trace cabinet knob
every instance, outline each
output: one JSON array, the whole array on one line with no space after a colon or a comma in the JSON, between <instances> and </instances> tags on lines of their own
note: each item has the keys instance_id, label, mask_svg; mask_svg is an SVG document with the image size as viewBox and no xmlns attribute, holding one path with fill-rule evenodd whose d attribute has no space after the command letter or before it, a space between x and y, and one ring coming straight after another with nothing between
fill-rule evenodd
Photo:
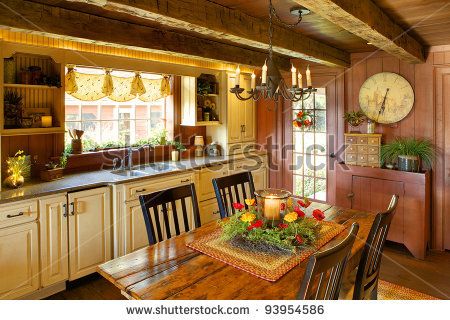
<instances>
[{"instance_id":1,"label":"cabinet knob","mask_svg":"<svg viewBox=\"0 0 450 320\"><path fill-rule=\"evenodd\" d=\"M348 198L353 198L354 197L354 193L352 192L348 194L347 195Z\"/></svg>"}]
</instances>

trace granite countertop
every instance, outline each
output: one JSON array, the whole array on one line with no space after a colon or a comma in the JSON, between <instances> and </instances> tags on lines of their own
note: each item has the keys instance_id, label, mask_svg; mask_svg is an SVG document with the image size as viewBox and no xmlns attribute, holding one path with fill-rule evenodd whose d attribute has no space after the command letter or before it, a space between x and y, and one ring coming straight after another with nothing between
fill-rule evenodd
<instances>
[{"instance_id":1,"label":"granite countertop","mask_svg":"<svg viewBox=\"0 0 450 320\"><path fill-rule=\"evenodd\" d=\"M168 162L176 167L170 171L152 172L144 176L132 176L130 177L114 174L109 170L102 170L78 173L65 175L63 179L47 182L36 181L32 182L27 182L22 188L16 189L10 189L2 188L0 195L0 204L39 197L64 192L69 192L98 187L137 181L150 178L179 173L186 171L198 169L223 163L227 163L246 158L252 158L262 156L266 154L265 152L252 152L251 154L245 155L194 158L187 160L182 160L178 162ZM133 169L140 170L139 166Z\"/></svg>"}]
</instances>

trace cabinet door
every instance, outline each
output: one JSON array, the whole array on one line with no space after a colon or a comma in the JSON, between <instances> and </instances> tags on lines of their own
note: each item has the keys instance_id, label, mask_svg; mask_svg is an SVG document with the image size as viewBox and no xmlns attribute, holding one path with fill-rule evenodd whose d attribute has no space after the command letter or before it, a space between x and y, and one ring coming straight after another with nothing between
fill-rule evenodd
<instances>
[{"instance_id":1,"label":"cabinet door","mask_svg":"<svg viewBox=\"0 0 450 320\"><path fill-rule=\"evenodd\" d=\"M404 237L403 233L404 223L403 219L404 215L403 208L403 204L404 186L403 182L378 179L365 177L353 176L352 181L352 192L353 194L352 209L361 210L368 210L374 212L381 212L386 210L393 194L399 195L399 200L396 211L391 224L387 239L396 242L403 243Z\"/></svg>"},{"instance_id":2,"label":"cabinet door","mask_svg":"<svg viewBox=\"0 0 450 320\"><path fill-rule=\"evenodd\" d=\"M265 167L261 167L260 169L253 171L252 172L253 179L254 181L255 191L258 190L262 190L267 188L267 168Z\"/></svg>"},{"instance_id":3,"label":"cabinet door","mask_svg":"<svg viewBox=\"0 0 450 320\"><path fill-rule=\"evenodd\" d=\"M105 187L72 193L68 194L69 208L69 279L73 280L95 272L98 265L111 259L111 238L112 232L110 202L110 193L109 188Z\"/></svg>"},{"instance_id":4,"label":"cabinet door","mask_svg":"<svg viewBox=\"0 0 450 320\"><path fill-rule=\"evenodd\" d=\"M127 227L126 233L128 234L126 248L126 254L137 250L149 245L149 243L142 211L139 202L134 201L126 205L127 224L126 229Z\"/></svg>"},{"instance_id":5,"label":"cabinet door","mask_svg":"<svg viewBox=\"0 0 450 320\"><path fill-rule=\"evenodd\" d=\"M41 276L42 286L45 287L68 279L68 234L67 199L65 194L60 196L39 200L40 224L40 231L41 237L40 241L41 269Z\"/></svg>"},{"instance_id":6,"label":"cabinet door","mask_svg":"<svg viewBox=\"0 0 450 320\"><path fill-rule=\"evenodd\" d=\"M0 229L0 299L13 299L35 291L39 288L38 240L38 228L36 222L32 222L12 227Z\"/></svg>"},{"instance_id":7,"label":"cabinet door","mask_svg":"<svg viewBox=\"0 0 450 320\"><path fill-rule=\"evenodd\" d=\"M228 91L227 108L227 119L228 139L228 143L238 143L242 141L243 121L243 104L235 95ZM235 74L231 75L228 75L228 88L234 87L235 83Z\"/></svg>"},{"instance_id":8,"label":"cabinet door","mask_svg":"<svg viewBox=\"0 0 450 320\"><path fill-rule=\"evenodd\" d=\"M242 142L249 142L256 141L256 102L252 99L245 101L240 101L241 103L240 109L242 110L241 117L242 117L241 122L243 126ZM250 75L244 75L241 79L242 84L243 82L243 87L247 89L251 88L251 79Z\"/></svg>"},{"instance_id":9,"label":"cabinet door","mask_svg":"<svg viewBox=\"0 0 450 320\"><path fill-rule=\"evenodd\" d=\"M221 177L226 176L229 174L228 168L221 164L214 166L208 167L201 170L199 176L199 185L196 189L198 194L199 201L202 201L210 199L215 198L215 194L212 182L212 179Z\"/></svg>"}]
</instances>

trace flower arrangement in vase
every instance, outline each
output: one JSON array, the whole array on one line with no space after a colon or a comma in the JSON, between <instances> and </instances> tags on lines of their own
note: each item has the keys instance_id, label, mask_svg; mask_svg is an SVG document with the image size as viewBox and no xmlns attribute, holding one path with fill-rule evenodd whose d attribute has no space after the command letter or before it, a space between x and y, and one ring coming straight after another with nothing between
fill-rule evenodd
<instances>
[{"instance_id":1,"label":"flower arrangement in vase","mask_svg":"<svg viewBox=\"0 0 450 320\"><path fill-rule=\"evenodd\" d=\"M294 127L299 128L307 129L311 127L313 124L313 118L312 114L308 111L306 111L302 110L297 113L296 117L293 121L293 123Z\"/></svg>"},{"instance_id":2,"label":"flower arrangement in vase","mask_svg":"<svg viewBox=\"0 0 450 320\"><path fill-rule=\"evenodd\" d=\"M295 252L297 248L314 245L322 226L321 222L325 217L324 213L319 209L315 209L312 213L312 217L307 217L304 210L311 204L307 199L297 201L297 205L293 205L292 197L288 201L286 213L278 223L274 225L272 220L267 218L260 212L258 212L255 199L245 199L246 206L240 203L233 203L236 213L226 220L218 222L222 228L222 239L238 247L253 251L278 253L276 252Z\"/></svg>"},{"instance_id":3,"label":"flower arrangement in vase","mask_svg":"<svg viewBox=\"0 0 450 320\"><path fill-rule=\"evenodd\" d=\"M14 156L14 157L10 158L6 161L7 167L7 172L9 176L5 179L4 184L11 188L19 188L24 185L25 180L23 175L29 168L29 164L26 163L26 156L24 155L22 150L18 150Z\"/></svg>"}]
</instances>

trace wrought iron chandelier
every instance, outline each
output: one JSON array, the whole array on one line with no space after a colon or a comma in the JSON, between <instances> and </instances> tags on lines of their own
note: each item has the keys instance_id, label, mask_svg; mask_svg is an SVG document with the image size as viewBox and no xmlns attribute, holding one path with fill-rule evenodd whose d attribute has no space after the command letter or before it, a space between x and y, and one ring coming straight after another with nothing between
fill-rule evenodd
<instances>
[{"instance_id":1,"label":"wrought iron chandelier","mask_svg":"<svg viewBox=\"0 0 450 320\"><path fill-rule=\"evenodd\" d=\"M240 100L247 100L252 99L256 101L262 98L267 99L271 99L278 102L280 96L295 103L308 98L312 93L318 90L312 87L311 76L309 65L306 70L306 82L307 86L303 88L303 80L301 72L297 73L297 69L292 64L291 73L292 80L290 86L285 82L273 60L273 46L272 42L273 36L273 19L276 18L279 23L288 28L293 28L301 22L303 16L311 12L303 7L295 7L290 10L291 13L299 16L297 22L293 24L287 24L280 19L272 3L272 0L269 0L269 45L268 56L262 69L261 83L257 85L254 71L251 76L251 86L250 91L240 87L240 69L237 65L235 79L235 86L229 90ZM241 94L245 91L249 95L245 97Z\"/></svg>"}]
</instances>

